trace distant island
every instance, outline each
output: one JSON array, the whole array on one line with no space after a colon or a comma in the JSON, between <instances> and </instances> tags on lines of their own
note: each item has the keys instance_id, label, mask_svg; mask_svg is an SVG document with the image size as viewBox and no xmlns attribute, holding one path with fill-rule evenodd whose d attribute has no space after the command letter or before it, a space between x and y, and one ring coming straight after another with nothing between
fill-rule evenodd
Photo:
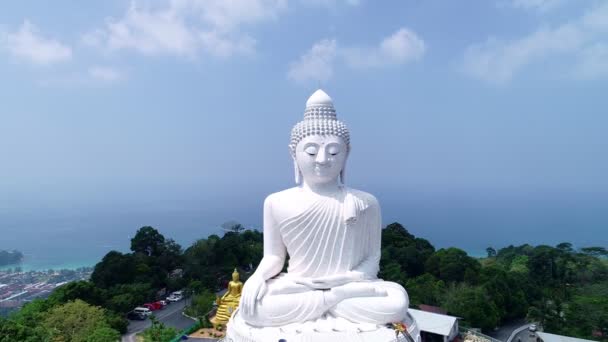
<instances>
[{"instance_id":1,"label":"distant island","mask_svg":"<svg viewBox=\"0 0 608 342\"><path fill-rule=\"evenodd\" d=\"M17 264L21 262L23 258L23 254L19 251L15 250L12 251L0 250L0 266L10 265L13 264Z\"/></svg>"}]
</instances>

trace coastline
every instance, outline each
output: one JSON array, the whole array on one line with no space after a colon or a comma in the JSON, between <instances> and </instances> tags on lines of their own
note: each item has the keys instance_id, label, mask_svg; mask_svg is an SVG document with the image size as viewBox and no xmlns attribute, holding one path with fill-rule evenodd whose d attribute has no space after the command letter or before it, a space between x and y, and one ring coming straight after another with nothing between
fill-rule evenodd
<instances>
[{"instance_id":1,"label":"coastline","mask_svg":"<svg viewBox=\"0 0 608 342\"><path fill-rule=\"evenodd\" d=\"M9 269L13 270L18 267L24 272L35 271L60 270L74 270L85 267L89 267L93 268L104 256L94 260L93 259L76 261L51 261L33 260L26 257L22 262L15 264L0 266L0 271L5 271ZM487 257L486 252L476 251L472 251L464 250L470 256L477 259L483 259Z\"/></svg>"},{"instance_id":2,"label":"coastline","mask_svg":"<svg viewBox=\"0 0 608 342\"><path fill-rule=\"evenodd\" d=\"M59 270L75 270L79 268L88 267L93 267L102 259L94 261L88 260L84 261L62 262L49 263L29 262L25 259L22 263L0 266L0 271L5 271L11 269L13 270L18 267L21 268L22 272L36 271Z\"/></svg>"}]
</instances>

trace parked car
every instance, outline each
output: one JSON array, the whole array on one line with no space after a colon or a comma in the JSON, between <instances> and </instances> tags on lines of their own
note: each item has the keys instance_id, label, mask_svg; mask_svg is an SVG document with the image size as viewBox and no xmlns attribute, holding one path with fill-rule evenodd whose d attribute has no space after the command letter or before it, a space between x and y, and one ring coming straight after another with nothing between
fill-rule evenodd
<instances>
[{"instance_id":1,"label":"parked car","mask_svg":"<svg viewBox=\"0 0 608 342\"><path fill-rule=\"evenodd\" d=\"M175 302L179 301L184 297L180 296L174 296L172 293L170 296L165 299L170 302Z\"/></svg>"},{"instance_id":2,"label":"parked car","mask_svg":"<svg viewBox=\"0 0 608 342\"><path fill-rule=\"evenodd\" d=\"M144 314L140 312L131 311L127 313L127 319L130 320L143 320L147 319L147 315Z\"/></svg>"},{"instance_id":3,"label":"parked car","mask_svg":"<svg viewBox=\"0 0 608 342\"><path fill-rule=\"evenodd\" d=\"M146 317L151 315L152 313L150 309L146 307L136 307L133 311L137 313L140 313L146 316Z\"/></svg>"},{"instance_id":4,"label":"parked car","mask_svg":"<svg viewBox=\"0 0 608 342\"><path fill-rule=\"evenodd\" d=\"M163 308L162 304L159 303L161 302L151 302L153 303L148 303L141 305L146 308L147 308L151 311L154 311L159 310Z\"/></svg>"},{"instance_id":5,"label":"parked car","mask_svg":"<svg viewBox=\"0 0 608 342\"><path fill-rule=\"evenodd\" d=\"M159 302L163 307L163 308L168 305L170 304L170 302L165 300L160 300Z\"/></svg>"}]
</instances>

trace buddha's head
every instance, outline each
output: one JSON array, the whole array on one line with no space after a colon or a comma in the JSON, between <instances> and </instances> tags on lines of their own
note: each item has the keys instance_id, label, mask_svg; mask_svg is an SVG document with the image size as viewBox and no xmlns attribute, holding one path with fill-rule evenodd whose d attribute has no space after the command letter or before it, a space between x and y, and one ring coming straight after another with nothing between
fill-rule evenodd
<instances>
[{"instance_id":1,"label":"buddha's head","mask_svg":"<svg viewBox=\"0 0 608 342\"><path fill-rule=\"evenodd\" d=\"M234 282L238 282L239 280L239 274L236 268L235 268L233 273L232 274L232 279Z\"/></svg>"},{"instance_id":2,"label":"buddha's head","mask_svg":"<svg viewBox=\"0 0 608 342\"><path fill-rule=\"evenodd\" d=\"M337 120L336 113L331 98L323 91L319 89L307 100L304 120L295 125L291 133L290 151L294 161L296 183L300 184L303 178L308 184L315 185L329 183L339 179L344 184L345 165L350 149L350 140L348 128L341 122Z\"/></svg>"}]
</instances>

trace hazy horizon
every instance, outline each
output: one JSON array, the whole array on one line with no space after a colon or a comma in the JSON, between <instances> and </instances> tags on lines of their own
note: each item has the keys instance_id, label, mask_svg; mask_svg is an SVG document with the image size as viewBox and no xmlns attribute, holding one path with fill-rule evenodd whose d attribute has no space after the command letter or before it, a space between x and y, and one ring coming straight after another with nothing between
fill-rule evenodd
<instances>
[{"instance_id":1,"label":"hazy horizon","mask_svg":"<svg viewBox=\"0 0 608 342\"><path fill-rule=\"evenodd\" d=\"M291 127L302 118L306 99L319 85L333 98L338 116L351 130L352 152L348 160L347 185L376 195L381 202L385 224L396 221L440 248L452 245L472 250L529 242L553 244L568 240L577 246L594 245L608 246L608 141L607 90L608 72L608 4L602 1L500 0L459 3L406 1L378 6L368 0L205 0L140 0L129 3L119 0L82 4L59 0L47 5L30 0L4 4L0 16L0 147L0 249L31 249L81 258L103 254L105 246L128 246L128 237L143 225L152 225L186 246L191 239L208 236L219 224L232 219L259 229L265 195L293 186L293 169L287 147Z\"/></svg>"}]
</instances>

